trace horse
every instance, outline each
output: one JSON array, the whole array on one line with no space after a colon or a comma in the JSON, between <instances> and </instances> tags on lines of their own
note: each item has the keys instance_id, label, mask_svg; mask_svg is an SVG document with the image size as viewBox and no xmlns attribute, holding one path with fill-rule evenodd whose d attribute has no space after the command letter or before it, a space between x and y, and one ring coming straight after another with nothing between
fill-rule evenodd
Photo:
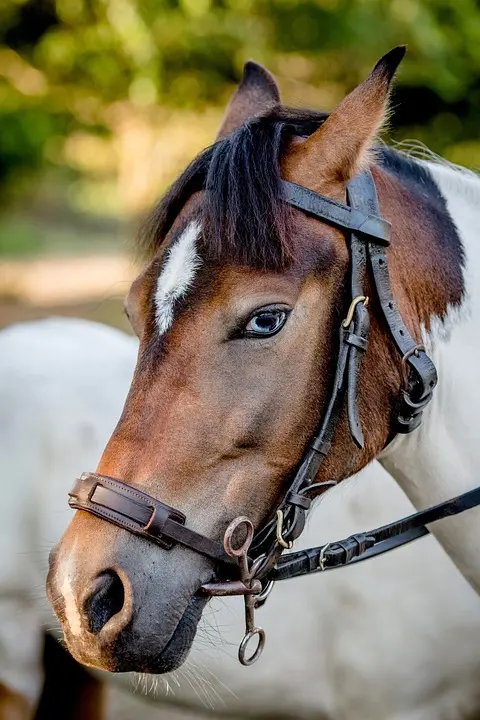
<instances>
[{"instance_id":1,"label":"horse","mask_svg":"<svg viewBox=\"0 0 480 720\"><path fill-rule=\"evenodd\" d=\"M216 717L232 716L317 718L425 720L463 717L478 710L480 607L476 595L432 537L346 571L290 581L277 589L260 613L271 638L256 672L238 672L234 647L243 619L234 599L211 601L184 673L167 676L150 695L159 711L188 707L191 712L208 710ZM45 627L57 639L57 624L41 591L46 573L48 550L68 525L70 514L63 497L72 475L97 460L121 409L136 364L137 340L119 331L85 320L54 318L12 326L0 332L0 444L4 497L0 510L0 719L27 720L43 694L36 718L101 718L103 687L119 685L129 691L139 684L139 678L80 674L59 646L46 666L47 678L42 677L42 641ZM306 546L408 513L412 507L403 493L377 462L329 494L313 510L301 542Z\"/></svg>"},{"instance_id":2,"label":"horse","mask_svg":"<svg viewBox=\"0 0 480 720\"><path fill-rule=\"evenodd\" d=\"M188 654L202 613L212 594L238 593L246 599L246 632L238 657L245 664L257 658L265 642L264 631L255 625L254 609L268 582L299 568L301 572L321 571L356 558L377 543L367 532L320 551L280 557L300 534L311 500L379 458L417 508L473 487L480 454L473 414L477 393L478 345L474 331L480 255L474 235L480 184L472 175L407 159L392 150L376 146L374 139L385 118L391 82L406 49L391 50L329 116L283 108L272 76L254 64L247 65L243 79L229 106L216 142L193 161L156 208L142 238L147 262L130 289L125 308L140 342L137 365L125 406L94 473L85 473L70 492L70 506L79 510L51 555L47 590L71 653L81 663L114 672L137 670L162 674L181 666ZM476 545L478 510L431 526L463 575L480 591L480 563ZM259 644L252 658L246 658L246 643L256 636Z\"/></svg>"}]
</instances>

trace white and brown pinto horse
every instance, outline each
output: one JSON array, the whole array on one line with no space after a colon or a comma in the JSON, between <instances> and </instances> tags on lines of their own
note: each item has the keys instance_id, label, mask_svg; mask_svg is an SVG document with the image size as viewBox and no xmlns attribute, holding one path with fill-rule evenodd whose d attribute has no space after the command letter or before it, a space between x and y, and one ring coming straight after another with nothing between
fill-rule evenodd
<instances>
[{"instance_id":1,"label":"white and brown pinto horse","mask_svg":"<svg viewBox=\"0 0 480 720\"><path fill-rule=\"evenodd\" d=\"M373 287L368 288L372 328L358 387L358 405L365 435L362 449L353 444L346 419L343 415L316 481L345 479L379 456L417 507L432 504L475 486L480 457L475 420L478 349L473 326L480 285L480 253L474 234L480 183L469 175L410 161L390 150L372 149L374 138L384 119L391 79L405 51L398 48L382 58L365 82L348 95L330 116L281 109L277 89L269 74L250 64L230 105L217 143L191 164L156 210L145 242L150 262L131 288L126 307L141 344L136 369L123 413L98 465L98 474L125 481L133 498L137 489L184 513L187 527L218 544L232 518L248 515L257 530L273 515L316 428L331 393L339 325L349 308L350 258L344 234L331 225L289 207L283 200L283 178L343 204L347 184L368 166L376 183L381 215L393 226L388 258L393 294L412 337L425 343L438 366L441 384L420 430L389 445L392 413L402 384L402 363L382 318ZM206 601L197 591L215 575L212 560L179 544L167 551L98 517L78 511L52 556L47 589L72 654L83 663L114 671L166 672L182 664L189 651ZM465 576L480 590L480 562L476 546L478 510L450 519L432 528Z\"/></svg>"}]
</instances>

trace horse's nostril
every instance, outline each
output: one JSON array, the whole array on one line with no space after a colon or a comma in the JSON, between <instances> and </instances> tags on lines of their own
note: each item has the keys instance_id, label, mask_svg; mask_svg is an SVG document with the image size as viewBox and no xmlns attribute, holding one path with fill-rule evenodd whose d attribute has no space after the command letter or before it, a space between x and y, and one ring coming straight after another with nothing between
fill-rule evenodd
<instances>
[{"instance_id":1,"label":"horse's nostril","mask_svg":"<svg viewBox=\"0 0 480 720\"><path fill-rule=\"evenodd\" d=\"M84 610L87 620L90 632L93 634L98 634L110 619L122 610L124 604L125 596L124 587L122 581L116 572L111 569L100 574L95 581L95 589L86 600L84 604Z\"/></svg>"}]
</instances>

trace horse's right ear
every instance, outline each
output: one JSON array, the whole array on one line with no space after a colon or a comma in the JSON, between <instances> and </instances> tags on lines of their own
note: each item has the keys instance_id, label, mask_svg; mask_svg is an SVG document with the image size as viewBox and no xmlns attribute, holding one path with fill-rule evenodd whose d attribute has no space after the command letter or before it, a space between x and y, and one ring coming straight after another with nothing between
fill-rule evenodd
<instances>
[{"instance_id":1,"label":"horse's right ear","mask_svg":"<svg viewBox=\"0 0 480 720\"><path fill-rule=\"evenodd\" d=\"M280 95L278 87L272 75L260 65L252 61L247 61L244 66L243 77L228 105L216 140L221 139L244 123L250 118L271 108L280 102Z\"/></svg>"}]
</instances>

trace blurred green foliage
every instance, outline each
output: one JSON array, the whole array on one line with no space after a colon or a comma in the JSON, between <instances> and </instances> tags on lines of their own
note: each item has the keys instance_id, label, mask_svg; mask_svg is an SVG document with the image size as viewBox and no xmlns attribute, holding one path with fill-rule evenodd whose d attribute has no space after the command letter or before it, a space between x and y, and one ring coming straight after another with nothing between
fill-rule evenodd
<instances>
[{"instance_id":1,"label":"blurred green foliage","mask_svg":"<svg viewBox=\"0 0 480 720\"><path fill-rule=\"evenodd\" d=\"M5 255L9 256L14 255L19 258L28 257L33 253L38 254L48 253L75 254L92 253L96 252L109 253L117 251L125 244L124 234L116 227L109 223L104 225L82 222L80 217L70 216L65 218L37 216L30 213L13 213L3 214L0 218L0 256Z\"/></svg>"},{"instance_id":2,"label":"blurred green foliage","mask_svg":"<svg viewBox=\"0 0 480 720\"><path fill-rule=\"evenodd\" d=\"M252 57L268 66L278 77L288 103L330 108L367 73L377 59L395 44L408 43L408 53L400 72L394 100L393 133L395 138L416 137L450 159L471 166L480 166L478 123L480 115L480 8L477 0L2 0L0 7L0 182L3 188L0 203L32 190L32 181L47 177L52 168L61 169L70 182L86 168L67 161L64 150L67 140L81 131L101 142L110 142L117 129L112 119L120 106L146 119L156 109L189 113L188 124L208 107L222 107L239 78L244 60Z\"/></svg>"}]
</instances>

